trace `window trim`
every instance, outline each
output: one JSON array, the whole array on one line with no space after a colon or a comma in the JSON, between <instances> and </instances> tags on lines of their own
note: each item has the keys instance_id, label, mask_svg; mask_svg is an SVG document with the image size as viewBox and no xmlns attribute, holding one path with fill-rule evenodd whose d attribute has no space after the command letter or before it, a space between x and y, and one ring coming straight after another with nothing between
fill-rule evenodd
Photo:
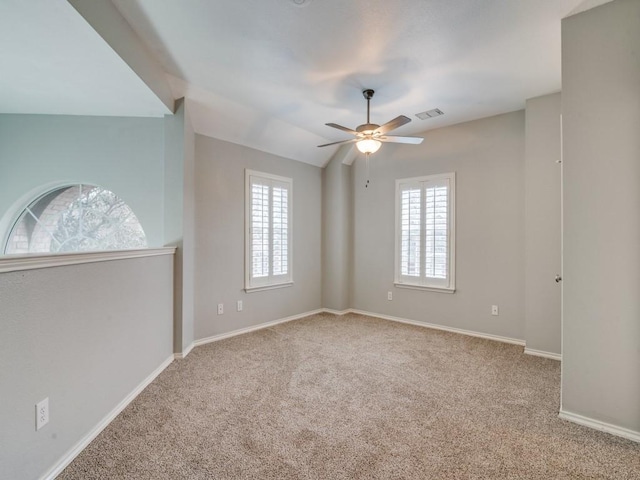
<instances>
[{"instance_id":1,"label":"window trim","mask_svg":"<svg viewBox=\"0 0 640 480\"><path fill-rule=\"evenodd\" d=\"M396 179L395 204L395 233L394 283L395 287L443 293L455 293L455 282L455 218L456 176L455 172L400 179ZM422 271L420 277L416 277L418 281L414 282L408 281L406 276L402 276L400 272L401 266L401 195L402 185L441 181L449 180L449 193L447 215L448 239L448 273L446 286L436 284L441 282L430 283ZM424 255L424 246L421 246L421 254ZM425 225L421 225L422 230Z\"/></svg>"},{"instance_id":2,"label":"window trim","mask_svg":"<svg viewBox=\"0 0 640 480\"><path fill-rule=\"evenodd\" d=\"M293 178L285 177L249 169L245 169L245 282L244 289L247 293L274 289L288 287L293 285L293 266L292 262L293 244ZM254 177L270 181L275 181L286 184L288 190L287 207L287 254L288 270L287 274L276 277L271 273L257 282L253 279L252 272L251 211L251 182ZM273 222L270 216L270 227Z\"/></svg>"}]
</instances>

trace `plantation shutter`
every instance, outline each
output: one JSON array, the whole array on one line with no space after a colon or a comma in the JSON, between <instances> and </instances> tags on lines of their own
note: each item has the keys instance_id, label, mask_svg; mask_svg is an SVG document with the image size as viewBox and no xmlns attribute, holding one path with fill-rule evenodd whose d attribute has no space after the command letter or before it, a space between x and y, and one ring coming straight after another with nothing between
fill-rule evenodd
<instances>
[{"instance_id":1,"label":"plantation shutter","mask_svg":"<svg viewBox=\"0 0 640 480\"><path fill-rule=\"evenodd\" d=\"M274 182L271 193L272 193L271 211L272 215L272 233L271 237L272 245L272 274L276 276L281 275L286 275L288 272L288 220L288 197L289 193L288 186L280 182Z\"/></svg>"},{"instance_id":2,"label":"plantation shutter","mask_svg":"<svg viewBox=\"0 0 640 480\"><path fill-rule=\"evenodd\" d=\"M423 242L422 229L422 189L420 183L403 185L401 192L401 257L400 261L401 265L401 275L411 277L421 277L421 262L422 258L421 253Z\"/></svg>"},{"instance_id":3,"label":"plantation shutter","mask_svg":"<svg viewBox=\"0 0 640 480\"><path fill-rule=\"evenodd\" d=\"M247 171L247 205L246 209L247 223L247 268L245 285L246 289L282 284L291 282L291 191L292 183L291 179L251 171Z\"/></svg>"},{"instance_id":4,"label":"plantation shutter","mask_svg":"<svg viewBox=\"0 0 640 480\"><path fill-rule=\"evenodd\" d=\"M441 179L441 180L425 182L424 189L425 201L424 199L425 213L424 219L425 225L425 259L424 276L429 284L437 284L448 285L449 245L449 218L448 214L449 196L449 179Z\"/></svg>"},{"instance_id":5,"label":"plantation shutter","mask_svg":"<svg viewBox=\"0 0 640 480\"><path fill-rule=\"evenodd\" d=\"M453 248L453 209L452 186L454 174L445 174L397 181L397 219L396 284L447 289L453 289L452 269Z\"/></svg>"},{"instance_id":6,"label":"plantation shutter","mask_svg":"<svg viewBox=\"0 0 640 480\"><path fill-rule=\"evenodd\" d=\"M270 187L259 179L255 179L251 185L251 264L253 278L268 277L269 273L270 254L269 241L270 234L269 223L269 199Z\"/></svg>"}]
</instances>

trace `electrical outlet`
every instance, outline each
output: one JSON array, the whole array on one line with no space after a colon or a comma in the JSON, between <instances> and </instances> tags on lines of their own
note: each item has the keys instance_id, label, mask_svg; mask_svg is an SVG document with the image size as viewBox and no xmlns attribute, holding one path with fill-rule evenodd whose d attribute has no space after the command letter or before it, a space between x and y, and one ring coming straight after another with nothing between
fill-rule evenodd
<instances>
[{"instance_id":1,"label":"electrical outlet","mask_svg":"<svg viewBox=\"0 0 640 480\"><path fill-rule=\"evenodd\" d=\"M388 291L387 298L390 301L394 300L393 299L393 293L390 291Z\"/></svg>"},{"instance_id":2,"label":"electrical outlet","mask_svg":"<svg viewBox=\"0 0 640 480\"><path fill-rule=\"evenodd\" d=\"M49 422L49 401L48 397L36 404L36 431L40 429L44 426Z\"/></svg>"},{"instance_id":3,"label":"electrical outlet","mask_svg":"<svg viewBox=\"0 0 640 480\"><path fill-rule=\"evenodd\" d=\"M242 300L238 300L237 303L237 311L240 312L243 310L243 304Z\"/></svg>"},{"instance_id":4,"label":"electrical outlet","mask_svg":"<svg viewBox=\"0 0 640 480\"><path fill-rule=\"evenodd\" d=\"M499 314L498 305L492 305L491 310L491 314L494 316L498 316Z\"/></svg>"},{"instance_id":5,"label":"electrical outlet","mask_svg":"<svg viewBox=\"0 0 640 480\"><path fill-rule=\"evenodd\" d=\"M224 312L224 307L222 303L219 303L217 306L217 313L218 315L222 315Z\"/></svg>"}]
</instances>

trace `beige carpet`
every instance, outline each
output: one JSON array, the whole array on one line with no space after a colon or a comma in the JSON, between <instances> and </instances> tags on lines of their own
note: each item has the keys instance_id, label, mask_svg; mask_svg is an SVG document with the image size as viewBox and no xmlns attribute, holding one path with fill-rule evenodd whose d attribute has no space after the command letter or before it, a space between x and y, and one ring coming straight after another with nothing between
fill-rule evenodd
<instances>
[{"instance_id":1,"label":"beige carpet","mask_svg":"<svg viewBox=\"0 0 640 480\"><path fill-rule=\"evenodd\" d=\"M67 479L516 479L588 478L593 479L640 479L640 445L558 419L560 363L524 355L521 347L354 315L339 317L323 314L196 348L185 360L173 362L58 478Z\"/></svg>"}]
</instances>

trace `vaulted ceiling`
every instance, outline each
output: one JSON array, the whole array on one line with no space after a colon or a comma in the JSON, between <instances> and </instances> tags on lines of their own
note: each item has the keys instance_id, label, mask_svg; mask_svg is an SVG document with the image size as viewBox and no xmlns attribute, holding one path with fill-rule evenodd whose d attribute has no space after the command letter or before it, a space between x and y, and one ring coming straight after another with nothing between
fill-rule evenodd
<instances>
[{"instance_id":1,"label":"vaulted ceiling","mask_svg":"<svg viewBox=\"0 0 640 480\"><path fill-rule=\"evenodd\" d=\"M196 132L320 166L335 152L334 146L319 150L318 144L347 138L346 134L323 125L329 121L354 128L366 120L366 104L361 92L367 87L377 91L372 101L372 121L381 124L403 113L413 120L393 133L407 136L443 126L524 108L525 99L561 90L560 20L581 4L582 0L180 0L3 0L0 5L0 61L4 68L0 80L0 112L91 115L158 116L169 113L168 100L150 80L155 67L173 97L189 97L191 117ZM422 121L414 114L438 107L445 115ZM102 10L90 13L100 1ZM139 43L137 54L129 47Z\"/></svg>"}]
</instances>

